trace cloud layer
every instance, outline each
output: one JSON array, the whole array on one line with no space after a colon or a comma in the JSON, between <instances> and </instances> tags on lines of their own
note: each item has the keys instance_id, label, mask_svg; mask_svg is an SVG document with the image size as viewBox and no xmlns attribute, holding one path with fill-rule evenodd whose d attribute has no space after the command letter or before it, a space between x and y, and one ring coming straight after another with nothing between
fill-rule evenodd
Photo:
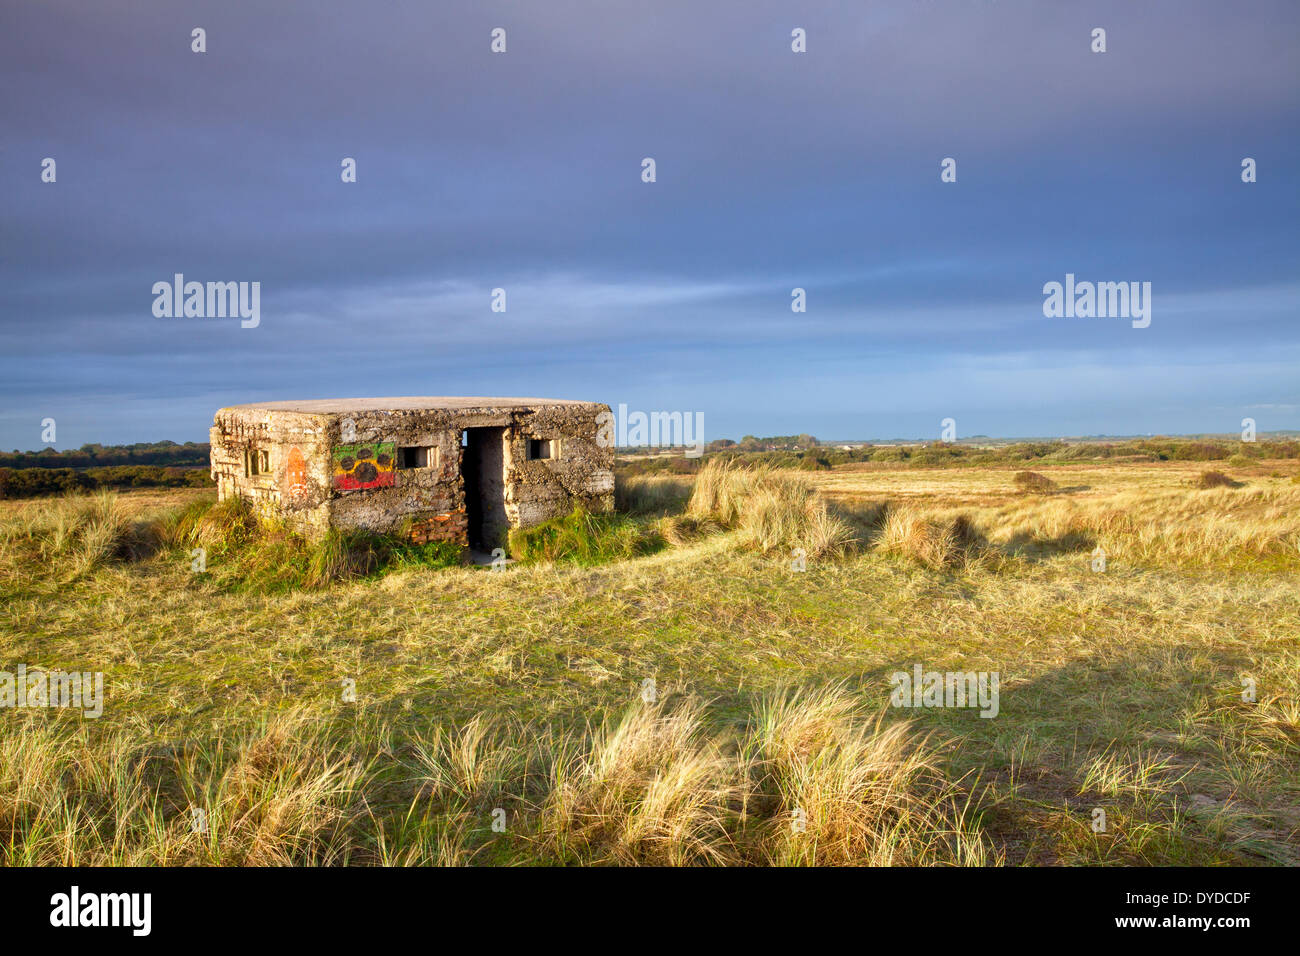
<instances>
[{"instance_id":1,"label":"cloud layer","mask_svg":"<svg viewBox=\"0 0 1300 956\"><path fill-rule=\"evenodd\" d=\"M946 416L966 435L1231 431L1252 408L1262 430L1300 427L1297 237L1300 8L1287 2L1253 4L1248 12L1218 3L1056 5L976 0L884 3L290 3L260 13L237 4L118 2L21 5L0 38L5 209L0 249L0 446L37 447L42 417L58 419L61 447L83 442L202 438L216 406L248 400L381 394L542 394L704 412L709 436L808 431L826 437L934 436ZM1136 331L1124 320L1045 320L1041 287L1069 273L1092 280L1152 282L1153 325ZM262 282L262 322L153 318L151 285L180 271L190 279ZM489 52L491 28L507 29L508 53ZM941 158L957 158L958 182L939 182ZM340 183L341 158L357 158L358 182ZM1239 181L1244 156L1259 161L1258 183ZM808 312L790 312L791 288L807 289ZM1107 29L1107 53L1089 52L1092 28ZM808 53L790 52L792 28L807 29ZM58 182L40 182L40 160L56 158ZM190 52L190 30L207 30L207 53ZM656 158L658 182L640 181L644 156ZM491 289L506 289L508 312L491 312Z\"/></svg>"}]
</instances>

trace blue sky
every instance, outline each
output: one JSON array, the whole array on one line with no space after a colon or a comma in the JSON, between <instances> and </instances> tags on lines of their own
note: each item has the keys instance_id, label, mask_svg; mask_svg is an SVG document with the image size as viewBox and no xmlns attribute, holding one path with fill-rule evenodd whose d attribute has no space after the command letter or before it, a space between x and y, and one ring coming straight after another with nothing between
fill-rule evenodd
<instances>
[{"instance_id":1,"label":"blue sky","mask_svg":"<svg viewBox=\"0 0 1300 956\"><path fill-rule=\"evenodd\" d=\"M405 394L538 395L704 413L706 438L809 432L824 438L935 437L948 416L962 436L1234 432L1249 415L1261 430L1300 429L1300 5L1290 2L1029 3L1006 0L910 0L895 3L743 2L289 2L261 5L124 1L6 3L0 33L0 222L0 448L40 448L41 419L56 418L60 448L92 441L204 440L216 407L260 400ZM152 285L179 272L194 281L260 281L262 321L154 318ZM1152 321L1044 318L1042 286L1065 277L1152 283ZM340 182L341 158L357 159L358 182ZM1241 183L1242 157L1258 161L1258 183ZM489 51L492 28L506 28L507 53ZM940 182L942 158L957 159L957 183ZM807 313L790 312L793 287L807 289ZM193 27L207 30L207 53L190 52ZM1107 53L1090 52L1092 28L1106 29ZM807 30L807 53L790 51L792 28ZM57 182L40 182L42 158L57 160ZM507 312L491 312L491 289L506 289ZM642 158L656 159L657 182L641 182Z\"/></svg>"}]
</instances>

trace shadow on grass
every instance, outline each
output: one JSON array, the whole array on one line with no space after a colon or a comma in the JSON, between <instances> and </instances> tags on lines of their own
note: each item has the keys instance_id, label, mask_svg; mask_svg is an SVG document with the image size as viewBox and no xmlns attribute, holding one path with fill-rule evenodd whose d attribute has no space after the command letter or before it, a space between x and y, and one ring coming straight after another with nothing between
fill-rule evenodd
<instances>
[{"instance_id":1,"label":"shadow on grass","mask_svg":"<svg viewBox=\"0 0 1300 956\"><path fill-rule=\"evenodd\" d=\"M1008 557L1012 557L1034 562L1047 561L1055 555L1093 551L1098 543L1095 535L1087 532L1071 531L1055 536L1045 536L1035 532L1022 530L1015 533L1006 540L993 547Z\"/></svg>"},{"instance_id":2,"label":"shadow on grass","mask_svg":"<svg viewBox=\"0 0 1300 956\"><path fill-rule=\"evenodd\" d=\"M1262 802L1276 806L1287 802L1282 782L1296 774L1296 756L1281 746L1265 757L1250 732L1256 713L1241 701L1240 675L1251 663L1241 653L1164 645L1150 650L1081 657L1027 679L987 661L972 665L950 660L900 660L861 676L860 691L884 704L889 698L893 673L912 675L918 663L926 673L991 669L1000 675L996 716L981 717L979 703L961 708L956 694L939 706L899 706L890 710L899 719L915 719L919 731L951 746L950 777L966 781L982 827L1013 863L1157 865L1257 864L1289 861L1284 824L1269 823L1261 806L1242 813L1241 795L1226 783L1244 762L1252 762L1261 778L1278 781L1278 791Z\"/></svg>"}]
</instances>

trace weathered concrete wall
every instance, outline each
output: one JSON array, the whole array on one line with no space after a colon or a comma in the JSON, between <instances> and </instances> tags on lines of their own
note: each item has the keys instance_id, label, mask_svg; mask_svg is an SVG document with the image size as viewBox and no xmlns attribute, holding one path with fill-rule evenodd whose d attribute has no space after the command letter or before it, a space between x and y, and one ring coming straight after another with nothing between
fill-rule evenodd
<instances>
[{"instance_id":1,"label":"weathered concrete wall","mask_svg":"<svg viewBox=\"0 0 1300 956\"><path fill-rule=\"evenodd\" d=\"M350 491L334 487L331 505L331 522L335 527L364 529L378 533L409 533L419 541L464 539L465 496L460 476L459 432L449 414L435 411L360 411L335 417L330 430L333 446L387 443L398 449L405 447L430 447L436 449L436 460L425 468L413 469L393 468L391 486Z\"/></svg>"},{"instance_id":2,"label":"weathered concrete wall","mask_svg":"<svg viewBox=\"0 0 1300 956\"><path fill-rule=\"evenodd\" d=\"M598 414L610 411L606 405L589 405L561 410L543 409L521 417L513 433L507 435L506 509L512 527L529 527L581 505L591 512L607 512L613 509L613 448L601 448L596 442ZM527 440L534 437L560 440L560 457L553 459L527 460Z\"/></svg>"},{"instance_id":3,"label":"weathered concrete wall","mask_svg":"<svg viewBox=\"0 0 1300 956\"><path fill-rule=\"evenodd\" d=\"M609 406L592 403L529 406L520 404L470 405L468 399L459 401L459 407L350 408L348 402L301 404L330 407L328 411L301 411L243 405L218 411L212 430L212 472L222 498L240 494L265 515L278 515L312 537L323 534L329 526L405 535L417 542L444 540L467 544L469 529L460 437L463 429L503 428L501 454L488 456L503 473L479 481L484 494L504 496L504 514L511 527L530 526L580 505L597 512L613 510L613 449L597 445L597 416ZM432 449L427 468L402 468L397 460L403 447ZM528 439L558 440L558 457L528 461ZM247 475L246 454L266 452L268 468L265 474Z\"/></svg>"},{"instance_id":4,"label":"weathered concrete wall","mask_svg":"<svg viewBox=\"0 0 1300 956\"><path fill-rule=\"evenodd\" d=\"M238 495L248 500L262 517L279 517L313 537L323 533L329 526L330 490L328 420L324 416L242 409L223 409L216 414L210 434L212 475L218 484L218 496L221 500ZM246 455L266 451L268 468L264 473L246 475Z\"/></svg>"}]
</instances>

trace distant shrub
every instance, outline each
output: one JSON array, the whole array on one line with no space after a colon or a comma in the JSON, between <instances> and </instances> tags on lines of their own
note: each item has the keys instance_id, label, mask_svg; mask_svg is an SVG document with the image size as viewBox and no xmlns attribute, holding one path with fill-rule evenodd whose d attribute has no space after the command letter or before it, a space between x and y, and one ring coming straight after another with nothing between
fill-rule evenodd
<instances>
[{"instance_id":1,"label":"distant shrub","mask_svg":"<svg viewBox=\"0 0 1300 956\"><path fill-rule=\"evenodd\" d=\"M1053 457L1064 460L1099 459L1107 459L1115 456L1118 449L1123 450L1127 446L1119 446L1096 443L1079 443L1072 445L1067 445L1055 452Z\"/></svg>"},{"instance_id":2,"label":"distant shrub","mask_svg":"<svg viewBox=\"0 0 1300 956\"><path fill-rule=\"evenodd\" d=\"M183 468L146 465L91 467L86 469L39 467L13 469L0 467L0 498L17 498L51 496L70 492L133 487L216 487L207 468Z\"/></svg>"},{"instance_id":3,"label":"distant shrub","mask_svg":"<svg viewBox=\"0 0 1300 956\"><path fill-rule=\"evenodd\" d=\"M1230 449L1222 445L1203 442L1179 442L1174 444L1169 454L1170 458L1174 460L1191 461L1206 461L1227 459L1232 453Z\"/></svg>"},{"instance_id":4,"label":"distant shrub","mask_svg":"<svg viewBox=\"0 0 1300 956\"><path fill-rule=\"evenodd\" d=\"M909 456L909 451L905 447L899 446L883 446L874 449L871 454L870 460L878 462L894 462L907 460Z\"/></svg>"},{"instance_id":5,"label":"distant shrub","mask_svg":"<svg viewBox=\"0 0 1300 956\"><path fill-rule=\"evenodd\" d=\"M88 444L76 450L57 451L48 447L38 452L0 452L0 467L16 469L39 468L51 469L55 468L81 470L112 466L136 467L149 465L160 466L208 468L210 449L209 444L188 442L182 446L170 441L161 442L116 446Z\"/></svg>"},{"instance_id":6,"label":"distant shrub","mask_svg":"<svg viewBox=\"0 0 1300 956\"><path fill-rule=\"evenodd\" d=\"M800 462L799 469L807 471L831 470L832 464L828 457L821 456L817 456L810 453L806 453Z\"/></svg>"},{"instance_id":7,"label":"distant shrub","mask_svg":"<svg viewBox=\"0 0 1300 956\"><path fill-rule=\"evenodd\" d=\"M1226 460L1233 452L1254 459L1300 458L1300 443L1292 440L1226 444L1212 442L1158 437L1146 439L1109 442L1024 441L988 447L940 442L921 445L877 445L847 449L826 445L800 451L792 448L757 450L762 444L720 446L712 442L703 458L688 459L681 456L639 456L618 462L617 474L694 474L711 461L729 461L772 468L824 469L826 462L832 467L853 462L906 463L920 467L954 467L1026 464L1030 462L1116 461L1134 464L1164 460L1195 461ZM810 458L820 463L815 466L807 463Z\"/></svg>"},{"instance_id":8,"label":"distant shrub","mask_svg":"<svg viewBox=\"0 0 1300 956\"><path fill-rule=\"evenodd\" d=\"M1241 453L1233 454L1227 461L1227 464L1232 467L1240 468L1245 467L1250 467L1256 464L1256 460Z\"/></svg>"},{"instance_id":9,"label":"distant shrub","mask_svg":"<svg viewBox=\"0 0 1300 956\"><path fill-rule=\"evenodd\" d=\"M1020 471L1015 473L1013 480L1018 490L1025 493L1038 494L1045 494L1056 490L1058 486L1052 480L1041 474L1030 471Z\"/></svg>"},{"instance_id":10,"label":"distant shrub","mask_svg":"<svg viewBox=\"0 0 1300 956\"><path fill-rule=\"evenodd\" d=\"M1044 442L1018 442L1005 448L1003 453L1008 460L1025 460L1044 457L1064 450L1065 446L1057 442L1048 443Z\"/></svg>"},{"instance_id":11,"label":"distant shrub","mask_svg":"<svg viewBox=\"0 0 1300 956\"><path fill-rule=\"evenodd\" d=\"M1200 489L1227 488L1235 488L1243 486L1241 482L1236 481L1219 471L1208 471L1202 473L1195 481L1195 487Z\"/></svg>"},{"instance_id":12,"label":"distant shrub","mask_svg":"<svg viewBox=\"0 0 1300 956\"><path fill-rule=\"evenodd\" d=\"M930 466L945 465L954 461L959 456L953 454L951 450L943 448L926 447L913 452L909 460L911 465Z\"/></svg>"},{"instance_id":13,"label":"distant shrub","mask_svg":"<svg viewBox=\"0 0 1300 956\"><path fill-rule=\"evenodd\" d=\"M1253 457L1283 459L1291 459L1300 458L1300 442L1292 440L1283 440L1281 441L1267 441L1252 443L1244 443L1243 451Z\"/></svg>"}]
</instances>

